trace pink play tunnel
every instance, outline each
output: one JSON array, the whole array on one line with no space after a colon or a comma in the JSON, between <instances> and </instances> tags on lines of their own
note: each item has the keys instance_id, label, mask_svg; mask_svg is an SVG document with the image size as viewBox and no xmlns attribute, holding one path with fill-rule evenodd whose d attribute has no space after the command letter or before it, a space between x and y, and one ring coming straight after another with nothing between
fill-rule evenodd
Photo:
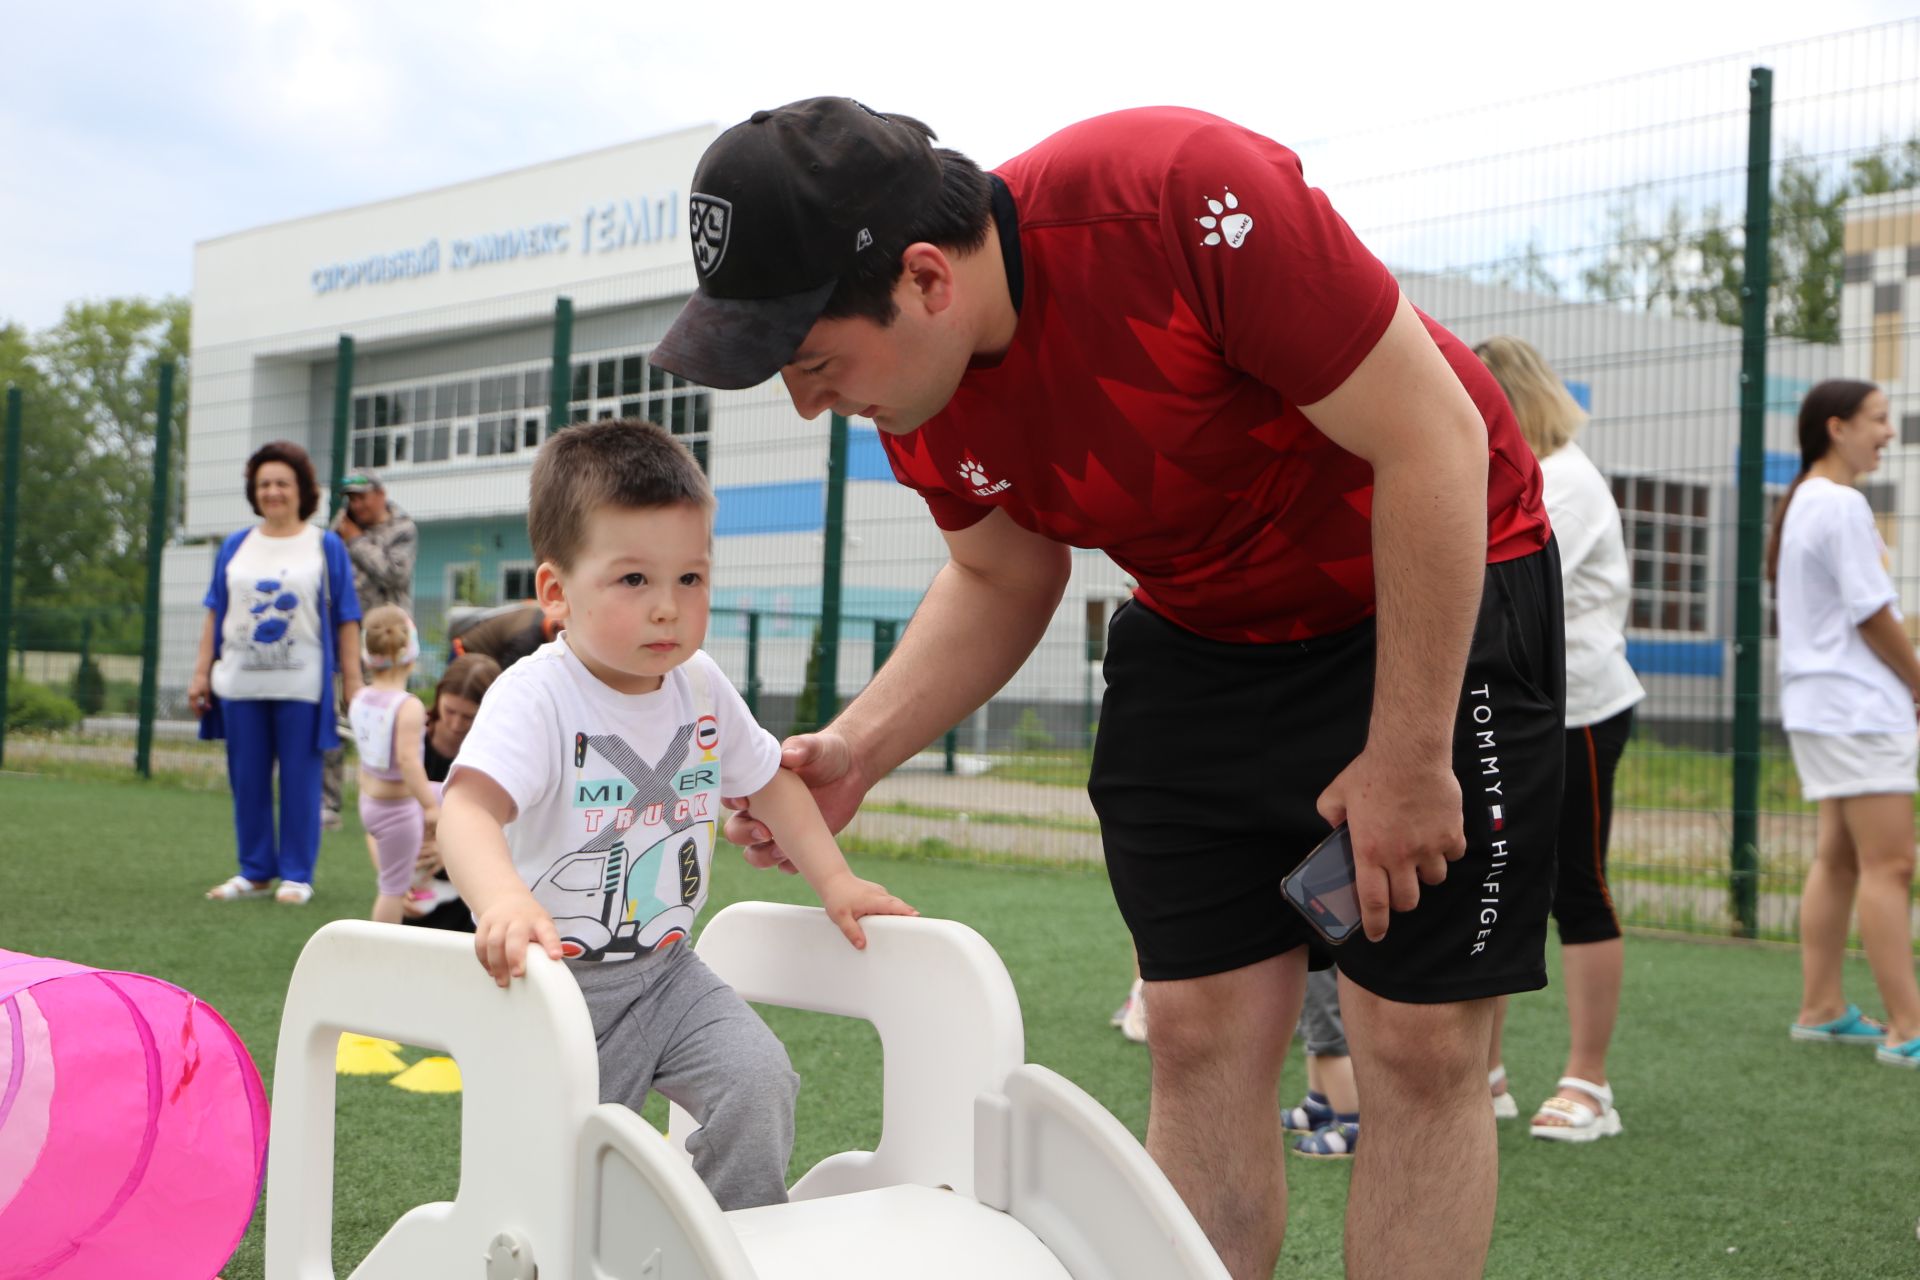
<instances>
[{"instance_id":1,"label":"pink play tunnel","mask_svg":"<svg viewBox=\"0 0 1920 1280\"><path fill-rule=\"evenodd\" d=\"M162 1277L198 1280L215 1275L244 1234L260 1191L267 1140L268 1108L259 1075L243 1043L222 1018L192 994L155 978L0 950L0 1280Z\"/></svg>"}]
</instances>

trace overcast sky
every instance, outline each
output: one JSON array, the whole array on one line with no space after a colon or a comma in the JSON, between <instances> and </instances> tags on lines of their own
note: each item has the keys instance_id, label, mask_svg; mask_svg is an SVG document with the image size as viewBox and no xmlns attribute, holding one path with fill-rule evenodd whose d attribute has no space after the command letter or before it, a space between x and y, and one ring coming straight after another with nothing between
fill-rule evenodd
<instances>
[{"instance_id":1,"label":"overcast sky","mask_svg":"<svg viewBox=\"0 0 1920 1280\"><path fill-rule=\"evenodd\" d=\"M1583 7L1495 0L1443 5L1397 0L1299 4L1176 0L946 4L657 0L147 0L45 1L8 5L0 117L0 319L43 328L79 297L190 292L192 244L234 230L419 190L692 125L734 122L758 107L834 92L926 119L946 142L991 165L1074 119L1122 106L1177 102L1233 117L1293 146L1352 132L1920 14L1920 0L1748 0L1740 6L1627 0Z\"/></svg>"}]
</instances>

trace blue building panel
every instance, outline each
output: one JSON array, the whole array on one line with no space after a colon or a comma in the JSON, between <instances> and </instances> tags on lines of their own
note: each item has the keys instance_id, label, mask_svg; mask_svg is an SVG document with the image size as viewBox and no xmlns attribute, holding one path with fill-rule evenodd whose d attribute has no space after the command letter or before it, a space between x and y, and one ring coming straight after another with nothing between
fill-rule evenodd
<instances>
[{"instance_id":1,"label":"blue building panel","mask_svg":"<svg viewBox=\"0 0 1920 1280\"><path fill-rule=\"evenodd\" d=\"M1639 675L1652 675L1718 678L1723 675L1725 658L1725 643L1718 639L1685 640L1629 639L1627 643L1627 656L1630 664Z\"/></svg>"}]
</instances>

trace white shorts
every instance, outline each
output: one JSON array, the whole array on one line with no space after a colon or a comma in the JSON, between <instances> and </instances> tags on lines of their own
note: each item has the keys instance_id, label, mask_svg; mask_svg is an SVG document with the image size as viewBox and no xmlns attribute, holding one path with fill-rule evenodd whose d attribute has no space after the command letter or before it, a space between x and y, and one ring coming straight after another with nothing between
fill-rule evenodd
<instances>
[{"instance_id":1,"label":"white shorts","mask_svg":"<svg viewBox=\"0 0 1920 1280\"><path fill-rule=\"evenodd\" d=\"M1920 768L1920 737L1911 731L1898 733L1833 734L1791 731L1787 735L1804 797L1809 800L1916 791L1916 770Z\"/></svg>"}]
</instances>

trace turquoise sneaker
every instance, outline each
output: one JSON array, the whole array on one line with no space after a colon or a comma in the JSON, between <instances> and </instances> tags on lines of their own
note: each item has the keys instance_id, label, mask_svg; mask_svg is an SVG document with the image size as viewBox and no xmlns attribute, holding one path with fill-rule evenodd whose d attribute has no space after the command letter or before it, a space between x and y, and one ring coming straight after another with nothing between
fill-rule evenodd
<instances>
[{"instance_id":1,"label":"turquoise sneaker","mask_svg":"<svg viewBox=\"0 0 1920 1280\"><path fill-rule=\"evenodd\" d=\"M1811 1026L1797 1023L1791 1024L1790 1035L1793 1040L1812 1042L1883 1045L1887 1030L1883 1025L1864 1015L1857 1005L1849 1004L1841 1017L1824 1023Z\"/></svg>"},{"instance_id":2,"label":"turquoise sneaker","mask_svg":"<svg viewBox=\"0 0 1920 1280\"><path fill-rule=\"evenodd\" d=\"M1882 1064L1911 1069L1920 1069L1920 1038L1916 1038L1896 1046L1883 1045L1876 1050L1876 1060Z\"/></svg>"}]
</instances>

